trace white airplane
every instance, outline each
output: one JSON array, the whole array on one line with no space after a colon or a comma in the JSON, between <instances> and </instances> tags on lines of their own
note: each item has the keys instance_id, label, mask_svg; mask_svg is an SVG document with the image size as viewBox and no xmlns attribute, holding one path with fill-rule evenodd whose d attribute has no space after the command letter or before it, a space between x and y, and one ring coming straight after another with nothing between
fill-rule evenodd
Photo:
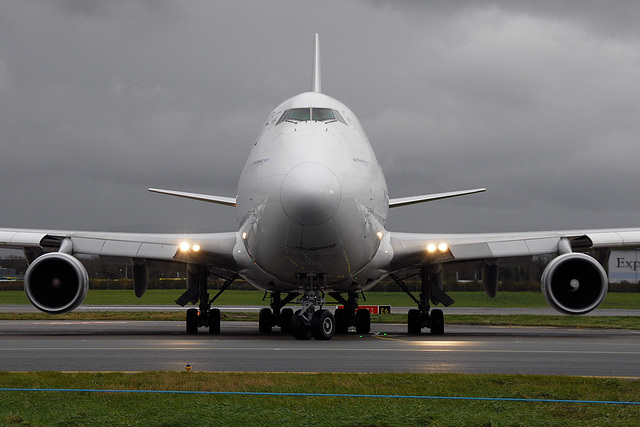
<instances>
[{"instance_id":1,"label":"white airplane","mask_svg":"<svg viewBox=\"0 0 640 427\"><path fill-rule=\"evenodd\" d=\"M154 189L149 191L236 207L239 229L233 232L189 235L112 233L21 229L0 229L0 247L22 248L29 265L24 278L24 289L31 303L42 311L54 314L69 312L81 304L87 294L89 278L77 255L96 255L106 260L132 263L135 294L140 298L147 287L147 262L157 260L185 264L187 272L187 290L176 302L181 305L200 303L186 312L186 333L196 333L201 326L215 334L220 332L220 311L212 306L218 296L239 276L271 296L271 306L260 311L259 330L266 333L276 326L298 338L326 340L354 325L359 333L370 332L369 311L358 308L358 296L389 276L401 286L418 305L408 313L408 333L419 334L424 327L434 334L444 334L443 310L431 309L430 303L450 305L454 302L442 289L442 264L476 259L484 264L483 282L488 296L496 296L499 259L508 257L553 254L557 255L546 267L541 278L542 290L549 304L560 312L573 315L588 313L600 305L607 293L608 279L604 266L612 248L640 246L640 228L488 234L421 234L392 232L385 229L389 208L482 192L484 188L390 199L381 167L355 114L339 101L321 92L319 49L316 34L312 91L295 96L278 105L267 119L250 152L240 178L236 198ZM415 275L421 278L421 294L416 298L407 290L404 280ZM212 299L207 291L208 276L226 279L223 287ZM334 314L323 308L325 293L345 305ZM302 306L296 312L284 306L296 300Z\"/></svg>"}]
</instances>

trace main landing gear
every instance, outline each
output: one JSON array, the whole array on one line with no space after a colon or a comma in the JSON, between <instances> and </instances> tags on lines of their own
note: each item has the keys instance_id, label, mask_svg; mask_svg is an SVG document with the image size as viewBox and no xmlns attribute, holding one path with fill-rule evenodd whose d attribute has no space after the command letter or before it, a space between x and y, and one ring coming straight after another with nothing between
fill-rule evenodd
<instances>
[{"instance_id":1,"label":"main landing gear","mask_svg":"<svg viewBox=\"0 0 640 427\"><path fill-rule=\"evenodd\" d=\"M292 309L282 307L301 294L296 293L287 295L286 299L281 299L280 294L276 292L271 293L272 300L271 305L272 309L264 308L260 311L259 328L261 333L270 333L273 326L280 326L283 333L292 333L297 340L308 340L312 338L319 340L330 340L334 334L347 334L349 326L355 326L357 333L366 334L370 332L370 312L366 309L358 309L357 300L358 294L349 292L347 300L338 292L329 293L334 298L345 306L336 310L334 314L322 308L324 301L322 293L319 289L318 282L324 278L320 275L308 275L300 277L305 285L301 300L302 308L294 313ZM276 315L280 309L280 316Z\"/></svg>"},{"instance_id":2,"label":"main landing gear","mask_svg":"<svg viewBox=\"0 0 640 427\"><path fill-rule=\"evenodd\" d=\"M298 275L299 284L302 292L288 292L284 298L280 291L271 292L270 308L261 309L259 315L259 332L269 333L278 325L283 333L291 333L297 340L308 340L312 338L319 340L329 340L337 333L347 333L349 326L355 326L358 333L370 333L370 312L365 309L357 309L357 293L349 293L346 300L338 293L331 293L332 297L344 304L344 308L336 310L335 315L324 308L324 295L321 290L325 283L325 276L321 273L307 273ZM220 310L211 306L214 302L239 276L234 275L226 279L222 287L212 299L208 291L208 281L209 271L205 266L189 265L187 271L189 288L176 302L183 307L188 303L200 303L198 308L189 308L186 313L186 333L195 335L201 327L207 327L210 334L220 334ZM294 313L293 309L283 307L299 296L302 307Z\"/></svg>"},{"instance_id":3,"label":"main landing gear","mask_svg":"<svg viewBox=\"0 0 640 427\"><path fill-rule=\"evenodd\" d=\"M409 291L403 280L409 277L399 278L394 275L390 275L393 279L418 305L418 309L410 309L408 313L408 333L411 335L417 335L421 334L422 328L429 328L432 335L440 335L444 334L444 316L442 310L438 309L430 310L430 301L436 304L441 303L447 307L453 304L454 300L442 290L442 265L437 264L425 267L421 269L419 273L421 280L421 292L418 299Z\"/></svg>"},{"instance_id":4,"label":"main landing gear","mask_svg":"<svg viewBox=\"0 0 640 427\"><path fill-rule=\"evenodd\" d=\"M185 293L175 302L184 307L188 302L195 303L199 301L199 308L189 308L186 313L186 330L187 334L197 334L199 327L207 327L210 334L220 334L220 310L216 308L211 308L212 304L233 282L239 276L235 275L227 279L220 290L213 298L209 299L208 286L208 280L209 272L207 268L203 266L195 266L189 265L187 272L189 287Z\"/></svg>"},{"instance_id":5,"label":"main landing gear","mask_svg":"<svg viewBox=\"0 0 640 427\"><path fill-rule=\"evenodd\" d=\"M370 312L365 309L357 309L357 296L355 292L348 294L348 299L343 298L338 292L329 293L332 297L344 305L344 308L337 309L334 314L321 307L325 304L324 295L320 289L324 285L325 275L318 273L307 273L298 275L299 284L303 291L300 300L302 307L294 313L292 309L283 307L301 294L299 293L288 293L286 298L282 299L280 292L271 292L271 308L264 308L260 311L259 322L259 329L261 333L270 333L273 326L280 326L283 333L291 333L297 340L308 340L312 338L319 340L329 340L336 334L347 333L349 326L355 326L357 333L370 333Z\"/></svg>"},{"instance_id":6,"label":"main landing gear","mask_svg":"<svg viewBox=\"0 0 640 427\"><path fill-rule=\"evenodd\" d=\"M273 327L278 326L281 328L281 332L286 333L292 333L292 320L294 316L293 308L282 308L294 299L299 295L297 292L292 293L288 293L286 297L282 300L281 292L277 291L271 292L271 308L264 308L259 311L259 331L262 333L270 333Z\"/></svg>"},{"instance_id":7,"label":"main landing gear","mask_svg":"<svg viewBox=\"0 0 640 427\"><path fill-rule=\"evenodd\" d=\"M366 309L358 309L357 299L359 295L354 292L349 292L347 300L339 293L333 292L328 294L342 304L343 304L344 308L339 308L335 310L336 331L337 334L347 334L349 326L355 326L357 333L366 334L370 332L370 312Z\"/></svg>"}]
</instances>

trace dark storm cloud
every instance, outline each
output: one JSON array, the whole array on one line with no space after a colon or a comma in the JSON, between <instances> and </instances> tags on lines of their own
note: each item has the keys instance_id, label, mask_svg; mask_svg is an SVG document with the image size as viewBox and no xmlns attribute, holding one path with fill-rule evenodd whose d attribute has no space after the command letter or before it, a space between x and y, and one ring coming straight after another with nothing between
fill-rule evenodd
<instances>
[{"instance_id":1,"label":"dark storm cloud","mask_svg":"<svg viewBox=\"0 0 640 427\"><path fill-rule=\"evenodd\" d=\"M174 2L138 1L114 2L44 1L40 2L5 2L0 5L0 219L0 226L171 231L221 231L235 228L235 210L147 193L146 187L153 186L232 196L249 149L271 109L287 97L310 89L313 32L321 35L324 91L351 106L362 122L384 168L392 197L486 186L488 194L392 210L391 229L422 231L480 231L637 225L638 177L635 159L640 132L640 35L636 26L640 9L634 2L335 2Z\"/></svg>"}]
</instances>

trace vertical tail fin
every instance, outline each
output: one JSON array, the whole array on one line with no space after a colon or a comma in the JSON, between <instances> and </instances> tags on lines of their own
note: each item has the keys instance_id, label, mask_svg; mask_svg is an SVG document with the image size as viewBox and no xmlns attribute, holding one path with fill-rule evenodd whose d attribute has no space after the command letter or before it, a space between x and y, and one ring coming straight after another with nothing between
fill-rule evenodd
<instances>
[{"instance_id":1,"label":"vertical tail fin","mask_svg":"<svg viewBox=\"0 0 640 427\"><path fill-rule=\"evenodd\" d=\"M315 35L314 66L313 67L313 92L321 93L321 70L320 63L319 40L319 36L317 32Z\"/></svg>"}]
</instances>

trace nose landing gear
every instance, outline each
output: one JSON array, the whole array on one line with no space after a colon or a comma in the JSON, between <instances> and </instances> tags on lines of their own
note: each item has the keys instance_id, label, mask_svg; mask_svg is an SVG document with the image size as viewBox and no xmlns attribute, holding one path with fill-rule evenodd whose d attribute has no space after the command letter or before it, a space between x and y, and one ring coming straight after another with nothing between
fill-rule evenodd
<instances>
[{"instance_id":1,"label":"nose landing gear","mask_svg":"<svg viewBox=\"0 0 640 427\"><path fill-rule=\"evenodd\" d=\"M329 311L321 308L324 304L324 295L320 289L325 284L325 278L324 274L312 273L302 273L297 276L303 290L301 300L302 304L302 308L295 313L291 321L291 326L294 337L298 340L307 340L313 337L317 340L328 340L332 338L336 330L336 323L333 314Z\"/></svg>"}]
</instances>

